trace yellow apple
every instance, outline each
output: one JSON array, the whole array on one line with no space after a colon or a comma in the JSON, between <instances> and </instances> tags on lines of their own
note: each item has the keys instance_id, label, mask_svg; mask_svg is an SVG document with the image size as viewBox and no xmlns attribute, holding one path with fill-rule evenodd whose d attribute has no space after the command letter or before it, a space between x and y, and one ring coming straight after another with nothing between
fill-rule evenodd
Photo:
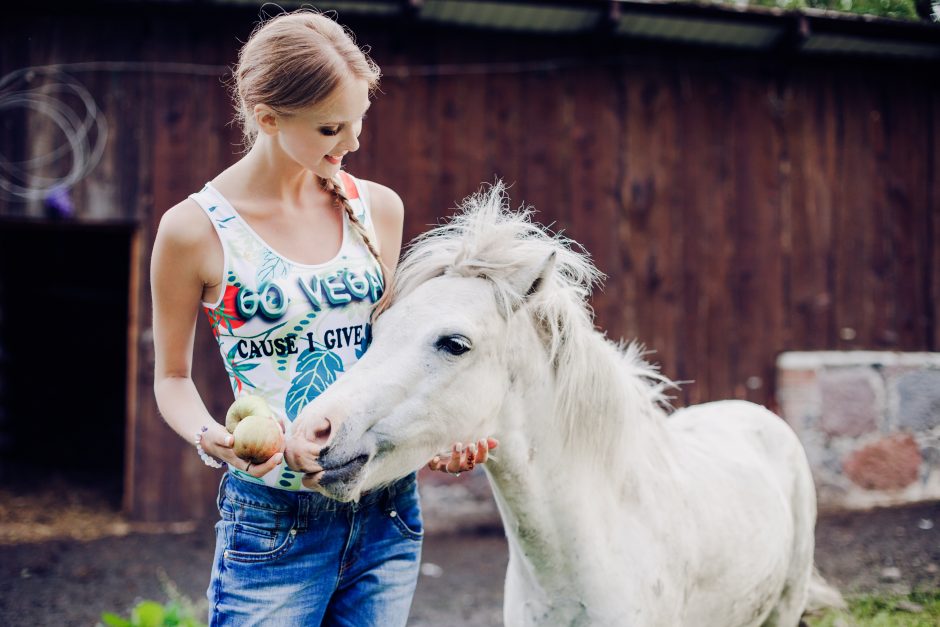
<instances>
[{"instance_id":1,"label":"yellow apple","mask_svg":"<svg viewBox=\"0 0 940 627\"><path fill-rule=\"evenodd\" d=\"M234 440L233 448L236 456L253 464L263 464L282 448L284 437L280 424L271 416L249 415L239 421L233 432Z\"/></svg>"},{"instance_id":2,"label":"yellow apple","mask_svg":"<svg viewBox=\"0 0 940 627\"><path fill-rule=\"evenodd\" d=\"M250 394L246 394L237 398L230 407L226 415L226 429L233 434L237 426L242 420L248 416L272 417L273 413L266 401L260 396Z\"/></svg>"}]
</instances>

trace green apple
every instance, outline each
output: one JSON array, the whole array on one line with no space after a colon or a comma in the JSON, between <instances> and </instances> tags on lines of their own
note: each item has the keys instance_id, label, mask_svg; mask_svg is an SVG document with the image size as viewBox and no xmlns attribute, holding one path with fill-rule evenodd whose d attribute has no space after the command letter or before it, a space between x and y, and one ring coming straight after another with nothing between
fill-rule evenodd
<instances>
[{"instance_id":1,"label":"green apple","mask_svg":"<svg viewBox=\"0 0 940 627\"><path fill-rule=\"evenodd\" d=\"M253 464L260 464L265 462L281 449L284 441L284 434L279 423L272 416L250 415L239 421L233 432L234 440L233 448L236 456Z\"/></svg>"},{"instance_id":2,"label":"green apple","mask_svg":"<svg viewBox=\"0 0 940 627\"><path fill-rule=\"evenodd\" d=\"M228 411L226 415L226 428L230 433L234 433L237 426L242 420L248 416L272 417L273 413L266 401L260 396L250 394L246 394L237 398Z\"/></svg>"}]
</instances>

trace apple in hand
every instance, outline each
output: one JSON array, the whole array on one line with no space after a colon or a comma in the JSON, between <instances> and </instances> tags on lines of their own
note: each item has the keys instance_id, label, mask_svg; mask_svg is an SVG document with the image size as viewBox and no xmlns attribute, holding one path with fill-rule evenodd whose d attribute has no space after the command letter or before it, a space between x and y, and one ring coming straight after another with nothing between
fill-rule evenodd
<instances>
[{"instance_id":1,"label":"apple in hand","mask_svg":"<svg viewBox=\"0 0 940 627\"><path fill-rule=\"evenodd\" d=\"M255 416L272 417L273 413L266 401L260 396L249 394L245 394L238 397L230 407L226 415L226 428L230 433L234 433L235 429L240 421L248 416L255 415Z\"/></svg>"},{"instance_id":2,"label":"apple in hand","mask_svg":"<svg viewBox=\"0 0 940 627\"><path fill-rule=\"evenodd\" d=\"M255 464L264 463L280 450L284 441L284 433L265 400L259 396L247 394L238 398L229 409L226 416L226 427L234 436L233 449L237 457Z\"/></svg>"},{"instance_id":3,"label":"apple in hand","mask_svg":"<svg viewBox=\"0 0 940 627\"><path fill-rule=\"evenodd\" d=\"M233 450L238 457L254 464L264 463L280 450L284 441L284 434L280 426L273 417L265 416L250 415L239 422L233 433L234 439Z\"/></svg>"}]
</instances>

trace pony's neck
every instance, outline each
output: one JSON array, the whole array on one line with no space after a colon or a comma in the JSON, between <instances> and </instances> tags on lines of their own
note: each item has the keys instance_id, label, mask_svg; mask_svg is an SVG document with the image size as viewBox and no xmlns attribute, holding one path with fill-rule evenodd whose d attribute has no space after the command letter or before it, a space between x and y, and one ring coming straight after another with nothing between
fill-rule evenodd
<instances>
[{"instance_id":1,"label":"pony's neck","mask_svg":"<svg viewBox=\"0 0 940 627\"><path fill-rule=\"evenodd\" d=\"M657 404L658 393L644 376L658 376L639 356L636 348L625 352L592 328L572 329L553 365L545 354L544 346L533 329L516 329L512 352L519 360L509 365L516 378L504 405L500 431L507 444L501 447L497 474L506 474L514 478L523 475L535 482L548 481L551 491L575 479L588 483L583 489L564 493L565 499L590 498L602 490L617 497L619 503L640 502L658 489L657 477L667 474L674 466L663 410ZM559 469L563 469L563 475L555 476Z\"/></svg>"},{"instance_id":2,"label":"pony's neck","mask_svg":"<svg viewBox=\"0 0 940 627\"><path fill-rule=\"evenodd\" d=\"M562 463L567 469L603 474L607 486L620 490L639 489L637 473L645 467L662 467L669 464L669 449L663 411L657 404L662 392L654 384L659 374L642 360L640 350L632 346L625 350L609 341L590 325L573 317L554 356L546 354L545 342L531 324L516 324L512 330L514 363L509 365L517 380L501 424L528 442L528 462L541 460L552 465Z\"/></svg>"},{"instance_id":3,"label":"pony's neck","mask_svg":"<svg viewBox=\"0 0 940 627\"><path fill-rule=\"evenodd\" d=\"M604 538L597 533L599 520L611 520L611 507L628 508L642 525L643 508L668 486L673 469L661 410L656 407L649 384L630 370L640 367L625 360L623 352L592 329L582 329L568 337L555 366L545 365L540 369L520 365L514 390L506 400L497 463L486 464L510 543L516 575L530 582L530 591L543 591L546 602L566 620L590 605L591 589L609 585L595 574L604 570L594 561L604 554ZM549 361L530 358L527 363ZM542 346L533 332L530 338Z\"/></svg>"},{"instance_id":4,"label":"pony's neck","mask_svg":"<svg viewBox=\"0 0 940 627\"><path fill-rule=\"evenodd\" d=\"M612 478L623 478L630 482L637 469L637 463L646 460L655 465L663 464L665 430L663 425L664 413L656 403L659 393L646 377L656 374L639 356L637 349L633 348L625 352L592 328L574 328L559 352L554 380L555 386L554 428L561 434L567 457L573 457L589 469L601 471Z\"/></svg>"}]
</instances>

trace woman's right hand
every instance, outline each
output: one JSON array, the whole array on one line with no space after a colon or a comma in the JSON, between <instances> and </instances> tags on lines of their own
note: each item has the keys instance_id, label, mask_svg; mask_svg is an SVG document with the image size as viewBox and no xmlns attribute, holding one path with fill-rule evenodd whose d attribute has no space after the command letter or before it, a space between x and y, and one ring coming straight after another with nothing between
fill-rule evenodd
<instances>
[{"instance_id":1,"label":"woman's right hand","mask_svg":"<svg viewBox=\"0 0 940 627\"><path fill-rule=\"evenodd\" d=\"M220 424L216 422L209 426L208 430L202 434L201 442L204 451L211 456L225 462L231 467L256 477L262 477L275 468L282 462L284 452L283 448L262 464L253 464L236 456L233 449L234 437Z\"/></svg>"}]
</instances>

